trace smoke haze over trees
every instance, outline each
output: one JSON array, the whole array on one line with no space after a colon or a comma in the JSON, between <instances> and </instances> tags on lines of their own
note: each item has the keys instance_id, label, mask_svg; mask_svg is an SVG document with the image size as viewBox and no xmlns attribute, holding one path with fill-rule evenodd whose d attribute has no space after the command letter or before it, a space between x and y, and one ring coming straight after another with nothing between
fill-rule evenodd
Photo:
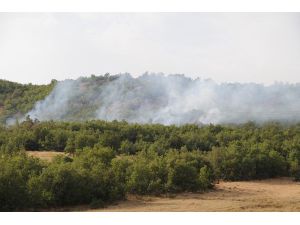
<instances>
[{"instance_id":1,"label":"smoke haze over trees","mask_svg":"<svg viewBox=\"0 0 300 225\"><path fill-rule=\"evenodd\" d=\"M43 100L37 102L32 110L27 113L31 118L41 120L77 120L100 119L111 121L116 120L125 120L129 122L146 123L178 124L193 123L203 124L216 123L240 123L249 121L264 122L271 120L287 122L300 121L300 84L275 83L267 86L262 84L250 83L217 83L211 80L193 79L180 75L147 74L134 78L128 74L97 76L93 75L89 78L80 78L76 80L65 80L58 83L50 94Z\"/></svg>"}]
</instances>

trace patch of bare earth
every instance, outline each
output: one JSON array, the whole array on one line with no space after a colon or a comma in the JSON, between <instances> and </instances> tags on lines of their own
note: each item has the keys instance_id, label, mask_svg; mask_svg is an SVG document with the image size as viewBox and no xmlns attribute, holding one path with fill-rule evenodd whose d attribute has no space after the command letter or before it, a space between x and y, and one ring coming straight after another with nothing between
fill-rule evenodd
<instances>
[{"instance_id":1,"label":"patch of bare earth","mask_svg":"<svg viewBox=\"0 0 300 225\"><path fill-rule=\"evenodd\" d=\"M53 158L58 155L64 155L66 154L62 152L50 151L26 151L27 154L31 156L39 158L43 160L50 161L52 161Z\"/></svg>"},{"instance_id":2,"label":"patch of bare earth","mask_svg":"<svg viewBox=\"0 0 300 225\"><path fill-rule=\"evenodd\" d=\"M153 211L157 212L166 211L198 211L196 212L205 211L300 211L300 183L294 182L289 178L277 178L258 181L228 182L221 182L215 186L215 190L205 193L185 193L176 195L172 197L164 197L142 196L129 195L126 201L122 201L103 209L92 210L95 211Z\"/></svg>"}]
</instances>

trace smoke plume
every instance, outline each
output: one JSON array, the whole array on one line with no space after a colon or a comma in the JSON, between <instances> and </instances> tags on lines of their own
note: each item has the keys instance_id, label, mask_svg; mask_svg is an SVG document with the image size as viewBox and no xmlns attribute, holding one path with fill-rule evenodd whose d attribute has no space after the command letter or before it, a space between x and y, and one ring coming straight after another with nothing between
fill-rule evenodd
<instances>
[{"instance_id":1,"label":"smoke plume","mask_svg":"<svg viewBox=\"0 0 300 225\"><path fill-rule=\"evenodd\" d=\"M300 121L300 84L293 84L277 83L266 86L262 84L250 83L243 84L237 83L217 83L211 80L193 79L180 75L173 75L165 76L161 74L145 74L135 79L128 74L113 76L93 76L89 78L80 78L76 80L67 80L58 82L55 88L44 100L37 102L33 109L27 114L33 119L44 120L78 120L101 119L110 121L115 120L125 120L129 122L146 123L178 124L193 123L203 124L214 123L240 123L249 121L264 122L271 120L290 122Z\"/></svg>"}]
</instances>

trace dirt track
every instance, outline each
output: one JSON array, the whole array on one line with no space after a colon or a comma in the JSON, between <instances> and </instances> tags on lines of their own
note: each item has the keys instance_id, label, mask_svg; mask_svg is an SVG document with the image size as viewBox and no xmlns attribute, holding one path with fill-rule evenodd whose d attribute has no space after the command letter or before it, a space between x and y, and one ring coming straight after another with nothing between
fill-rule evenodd
<instances>
[{"instance_id":1,"label":"dirt track","mask_svg":"<svg viewBox=\"0 0 300 225\"><path fill-rule=\"evenodd\" d=\"M118 204L110 206L104 209L96 210L94 211L177 211L300 211L300 183L294 182L288 178L281 178L277 179L271 179L259 181L231 182L221 182L217 184L215 190L204 194L186 193L175 196L171 198L163 197L152 197L128 196L128 200L120 202Z\"/></svg>"}]
</instances>

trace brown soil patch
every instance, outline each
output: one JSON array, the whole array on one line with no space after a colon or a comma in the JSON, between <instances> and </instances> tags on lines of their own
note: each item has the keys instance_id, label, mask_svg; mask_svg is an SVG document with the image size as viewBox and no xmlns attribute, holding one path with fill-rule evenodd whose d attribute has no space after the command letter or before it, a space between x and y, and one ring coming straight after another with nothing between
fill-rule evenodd
<instances>
[{"instance_id":1,"label":"brown soil patch","mask_svg":"<svg viewBox=\"0 0 300 225\"><path fill-rule=\"evenodd\" d=\"M184 211L264 211L300 211L300 183L294 182L289 178L277 178L258 181L228 182L221 182L215 186L215 190L205 193L185 193L170 197L137 196L133 195L130 195L126 198L129 200L119 202L106 208L92 211L131 211L135 212L140 211L153 211L157 212L166 211L173 211L177 212Z\"/></svg>"},{"instance_id":2,"label":"brown soil patch","mask_svg":"<svg viewBox=\"0 0 300 225\"><path fill-rule=\"evenodd\" d=\"M64 155L66 154L62 152L48 151L26 151L27 154L31 156L39 158L43 160L50 161L56 156L59 155Z\"/></svg>"}]
</instances>

